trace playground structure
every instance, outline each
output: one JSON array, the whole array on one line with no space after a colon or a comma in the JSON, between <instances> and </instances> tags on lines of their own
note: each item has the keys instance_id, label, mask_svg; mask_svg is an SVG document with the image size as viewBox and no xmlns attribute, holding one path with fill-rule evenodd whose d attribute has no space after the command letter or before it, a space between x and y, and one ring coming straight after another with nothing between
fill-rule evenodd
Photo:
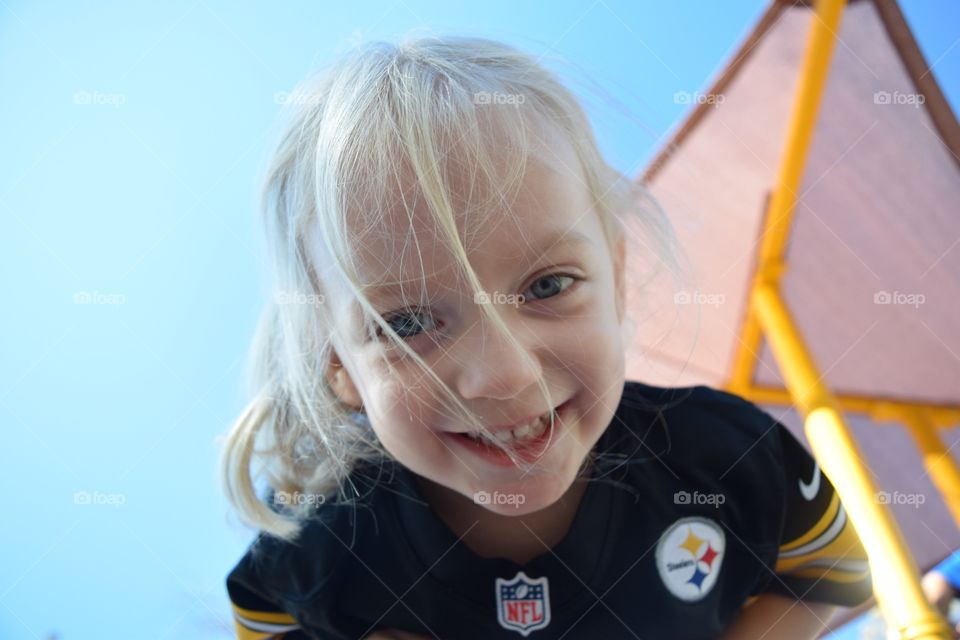
<instances>
[{"instance_id":1,"label":"playground structure","mask_svg":"<svg viewBox=\"0 0 960 640\"><path fill-rule=\"evenodd\" d=\"M691 310L682 320L697 318L693 329L657 327L640 300L630 300L631 316L644 319L633 343L627 377L663 384L712 384L761 404L809 445L825 475L833 482L869 557L875 597L889 627L905 639L953 638L946 623L925 599L919 585L920 574L960 545L960 471L957 463L960 441L960 280L960 127L894 0L775 0L706 92L686 95L693 108L639 178L669 213L694 269L696 290L679 294Z\"/></svg>"}]
</instances>

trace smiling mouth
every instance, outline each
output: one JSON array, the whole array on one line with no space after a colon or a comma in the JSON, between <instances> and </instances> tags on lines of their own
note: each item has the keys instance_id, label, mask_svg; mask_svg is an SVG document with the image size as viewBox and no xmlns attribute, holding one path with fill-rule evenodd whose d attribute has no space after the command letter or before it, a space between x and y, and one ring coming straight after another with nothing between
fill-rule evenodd
<instances>
[{"instance_id":1,"label":"smiling mouth","mask_svg":"<svg viewBox=\"0 0 960 640\"><path fill-rule=\"evenodd\" d=\"M449 434L460 439L471 446L487 452L503 454L497 445L504 446L515 446L518 450L529 449L536 449L546 442L551 432L551 421L556 426L560 421L561 414L569 402L568 400L533 420L511 429L502 429L493 433L487 432L458 432Z\"/></svg>"}]
</instances>

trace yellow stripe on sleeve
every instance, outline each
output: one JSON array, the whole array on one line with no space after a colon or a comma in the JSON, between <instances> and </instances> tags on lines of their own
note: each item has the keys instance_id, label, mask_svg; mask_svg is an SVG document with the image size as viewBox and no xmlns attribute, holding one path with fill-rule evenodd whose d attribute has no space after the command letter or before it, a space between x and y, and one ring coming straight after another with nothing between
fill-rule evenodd
<instances>
[{"instance_id":1,"label":"yellow stripe on sleeve","mask_svg":"<svg viewBox=\"0 0 960 640\"><path fill-rule=\"evenodd\" d=\"M791 551L802 546L815 539L826 531L834 520L841 506L840 500L838 495L835 491L828 506L816 524L801 536L785 543L780 546L781 553Z\"/></svg>"},{"instance_id":2,"label":"yellow stripe on sleeve","mask_svg":"<svg viewBox=\"0 0 960 640\"><path fill-rule=\"evenodd\" d=\"M852 524L848 520L841 504L833 521L819 536L809 540L803 545L795 546L789 551L781 551L774 570L778 574L806 578L820 578L839 583L852 583L861 581L867 578L870 572L866 554Z\"/></svg>"},{"instance_id":3,"label":"yellow stripe on sleeve","mask_svg":"<svg viewBox=\"0 0 960 640\"><path fill-rule=\"evenodd\" d=\"M245 609L233 604L234 621L237 640L265 640L282 637L282 634L301 628L294 617L284 612L267 612Z\"/></svg>"}]
</instances>

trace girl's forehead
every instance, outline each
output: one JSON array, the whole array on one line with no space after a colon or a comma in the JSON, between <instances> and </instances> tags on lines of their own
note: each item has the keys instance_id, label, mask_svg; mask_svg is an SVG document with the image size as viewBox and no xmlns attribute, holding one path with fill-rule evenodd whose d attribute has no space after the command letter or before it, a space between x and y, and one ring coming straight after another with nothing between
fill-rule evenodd
<instances>
[{"instance_id":1,"label":"girl's forehead","mask_svg":"<svg viewBox=\"0 0 960 640\"><path fill-rule=\"evenodd\" d=\"M569 163L543 161L536 157L529 157L519 184L506 198L499 201L489 200L482 208L469 201L462 190L451 189L457 196L453 202L458 236L474 269L483 277L485 268L491 271L525 264L560 246L580 245L581 249L598 248L603 239L598 215L576 158L566 159ZM352 238L357 274L364 290L374 295L383 288L402 283L407 291L418 290L421 278L449 282L459 271L457 259L448 246L440 224L431 213L419 187L401 197L394 198L388 210L383 211L379 224L369 224Z\"/></svg>"},{"instance_id":2,"label":"girl's forehead","mask_svg":"<svg viewBox=\"0 0 960 640\"><path fill-rule=\"evenodd\" d=\"M589 199L582 163L567 134L551 122L533 118L524 118L528 123L527 136L520 152L515 141L492 121L484 130L483 149L475 149L462 142L434 150L436 161L422 158L419 172L414 169L408 152L393 150L388 161L385 156L370 152L375 157L361 176L350 176L343 194L345 202L354 203L346 213L346 220L358 236L369 236L374 239L405 243L413 233L421 242L440 236L436 218L430 213L428 193L446 199L451 207L461 236L472 237L495 225L517 218L515 226L528 227L535 216L523 214L530 209L531 201L547 201L575 196L577 201ZM435 175L426 179L430 187L423 185L423 173Z\"/></svg>"}]
</instances>

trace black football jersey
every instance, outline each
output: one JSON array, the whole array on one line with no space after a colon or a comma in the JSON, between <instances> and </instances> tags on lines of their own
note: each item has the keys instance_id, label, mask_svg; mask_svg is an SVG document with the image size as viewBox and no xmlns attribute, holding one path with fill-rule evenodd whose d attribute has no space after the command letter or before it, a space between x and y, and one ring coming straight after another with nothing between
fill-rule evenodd
<instances>
[{"instance_id":1,"label":"black football jersey","mask_svg":"<svg viewBox=\"0 0 960 640\"><path fill-rule=\"evenodd\" d=\"M866 555L833 488L802 444L777 420L741 397L709 387L663 388L627 380L614 418L595 446L590 481L566 536L557 544L521 566L505 558L480 558L461 542L420 496L411 472L395 462L357 466L352 476L361 496L350 502L319 505L295 544L260 535L228 575L227 584L239 639L359 639L381 629L398 629L445 640L531 637L535 639L660 638L675 640L716 637L734 620L743 605L767 591L800 600L854 606L871 596L871 579Z\"/></svg>"}]
</instances>

